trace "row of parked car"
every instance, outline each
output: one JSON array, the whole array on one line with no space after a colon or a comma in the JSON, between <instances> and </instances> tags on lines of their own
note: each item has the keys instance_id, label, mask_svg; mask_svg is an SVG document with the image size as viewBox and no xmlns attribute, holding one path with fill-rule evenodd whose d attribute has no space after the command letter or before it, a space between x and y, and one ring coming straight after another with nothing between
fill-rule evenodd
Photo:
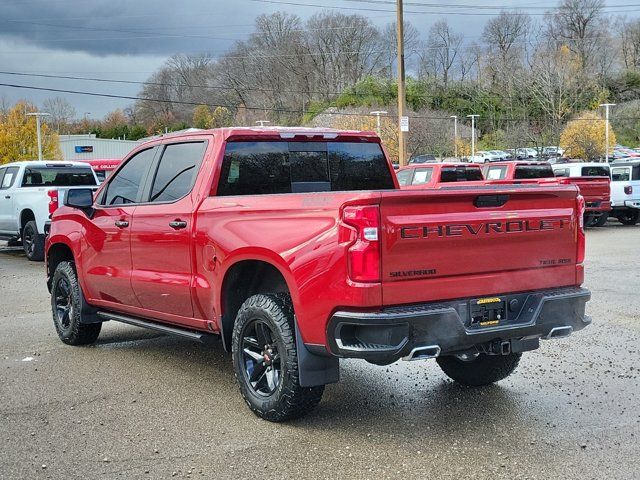
<instances>
[{"instance_id":1,"label":"row of parked car","mask_svg":"<svg viewBox=\"0 0 640 480\"><path fill-rule=\"evenodd\" d=\"M611 163L576 162L552 164L548 162L526 161L516 161L494 162L483 165L471 163L444 163L412 164L397 171L397 177L403 189L445 188L453 182L484 182L489 184L522 183L550 184L567 183L577 185L586 203L584 222L586 226L604 226L610 216L627 225L635 225L640 219L640 159L627 161L618 161Z\"/></svg>"}]
</instances>

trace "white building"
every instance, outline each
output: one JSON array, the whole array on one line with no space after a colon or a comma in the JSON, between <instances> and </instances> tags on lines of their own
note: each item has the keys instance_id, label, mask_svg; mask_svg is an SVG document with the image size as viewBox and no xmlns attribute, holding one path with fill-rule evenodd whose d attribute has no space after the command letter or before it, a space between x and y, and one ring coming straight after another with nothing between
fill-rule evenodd
<instances>
[{"instance_id":1,"label":"white building","mask_svg":"<svg viewBox=\"0 0 640 480\"><path fill-rule=\"evenodd\" d=\"M134 148L143 141L135 141L115 139L108 139L96 138L96 134L83 134L81 135L59 135L60 147L62 154L62 160L78 160L113 159L122 159Z\"/></svg>"}]
</instances>

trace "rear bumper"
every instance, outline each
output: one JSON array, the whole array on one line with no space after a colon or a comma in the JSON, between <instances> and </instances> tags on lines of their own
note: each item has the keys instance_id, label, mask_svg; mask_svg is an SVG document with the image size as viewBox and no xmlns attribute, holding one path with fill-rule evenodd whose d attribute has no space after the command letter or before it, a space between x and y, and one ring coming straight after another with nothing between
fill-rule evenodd
<instances>
[{"instance_id":1,"label":"rear bumper","mask_svg":"<svg viewBox=\"0 0 640 480\"><path fill-rule=\"evenodd\" d=\"M640 199L638 200L628 200L624 202L624 206L628 208L640 209Z\"/></svg>"},{"instance_id":2,"label":"rear bumper","mask_svg":"<svg viewBox=\"0 0 640 480\"><path fill-rule=\"evenodd\" d=\"M588 213L594 212L595 213L599 213L611 211L612 207L610 201L586 201L585 211Z\"/></svg>"},{"instance_id":3,"label":"rear bumper","mask_svg":"<svg viewBox=\"0 0 640 480\"><path fill-rule=\"evenodd\" d=\"M554 338L568 335L587 326L592 321L585 313L585 304L591 297L588 289L571 287L495 296L500 298L506 307L504 318L492 326L472 325L471 311L478 299L465 299L437 304L433 303L391 308L376 312L355 312L339 311L332 316L327 328L327 341L331 354L347 358L361 358L373 361L388 361L402 357L412 357L414 352L424 347L433 355L469 352L502 353L527 351L539 347L539 338Z\"/></svg>"}]
</instances>

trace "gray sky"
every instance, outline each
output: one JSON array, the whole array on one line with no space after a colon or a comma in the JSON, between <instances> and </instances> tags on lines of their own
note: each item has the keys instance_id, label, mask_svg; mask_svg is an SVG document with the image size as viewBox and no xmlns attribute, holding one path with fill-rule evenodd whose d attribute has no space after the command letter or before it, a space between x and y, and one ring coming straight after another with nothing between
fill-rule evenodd
<instances>
[{"instance_id":1,"label":"gray sky","mask_svg":"<svg viewBox=\"0 0 640 480\"><path fill-rule=\"evenodd\" d=\"M171 54L209 52L215 56L224 53L235 41L248 38L256 15L282 10L299 15L303 19L324 8L316 6L337 7L336 12L364 14L379 26L395 20L394 4L348 0L263 0L185 0L181 1L155 0L18 0L0 0L0 71L104 78L124 80L145 81ZM438 7L406 6L406 19L424 33L435 20L444 17L470 41L479 39L486 20L499 10L482 6L521 8L528 13L540 15L558 3L554 0L539 1L491 0L454 0L450 1L418 0ZM0 98L12 103L23 97L39 104L48 97L63 96L73 104L79 117L90 111L92 118L99 118L109 111L129 105L132 101L26 90L0 86ZM13 84L134 96L138 93L139 86L72 80L34 78L0 74L0 82ZM640 13L640 4L629 0L610 0L606 3L609 14L636 16ZM313 4L309 7L292 4Z\"/></svg>"}]
</instances>

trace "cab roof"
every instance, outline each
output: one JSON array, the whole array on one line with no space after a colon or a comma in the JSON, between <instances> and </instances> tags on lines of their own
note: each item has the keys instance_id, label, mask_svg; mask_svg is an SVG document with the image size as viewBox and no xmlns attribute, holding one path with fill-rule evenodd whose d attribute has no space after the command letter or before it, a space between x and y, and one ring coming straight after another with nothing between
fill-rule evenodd
<instances>
[{"instance_id":1,"label":"cab roof","mask_svg":"<svg viewBox=\"0 0 640 480\"><path fill-rule=\"evenodd\" d=\"M49 160L37 161L39 160L25 160L23 161L19 161L7 163L0 166L0 167L15 166L37 167L42 168L53 167L51 168L74 167L81 167L86 168L88 167L87 163L75 161Z\"/></svg>"},{"instance_id":2,"label":"cab roof","mask_svg":"<svg viewBox=\"0 0 640 480\"><path fill-rule=\"evenodd\" d=\"M378 135L372 131L344 130L329 128L301 127L267 126L262 127L233 127L202 130L192 130L165 134L154 138L145 143L157 142L166 139L170 139L191 138L199 136L221 135L224 140L254 139L259 138L279 140L313 140L358 139L362 141L376 142L380 142Z\"/></svg>"}]
</instances>

